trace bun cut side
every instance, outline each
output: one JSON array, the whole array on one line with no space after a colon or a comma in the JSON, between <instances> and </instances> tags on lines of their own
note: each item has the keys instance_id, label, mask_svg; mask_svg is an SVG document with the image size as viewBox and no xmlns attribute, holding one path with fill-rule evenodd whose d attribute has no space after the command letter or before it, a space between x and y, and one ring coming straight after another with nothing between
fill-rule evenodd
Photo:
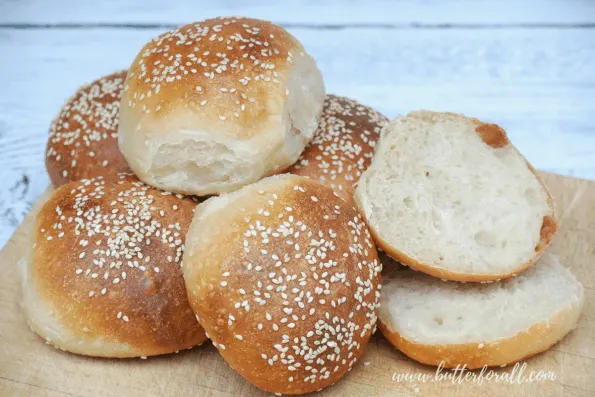
<instances>
[{"instance_id":1,"label":"bun cut side","mask_svg":"<svg viewBox=\"0 0 595 397\"><path fill-rule=\"evenodd\" d=\"M79 88L73 96L65 103L57 117L51 124L46 151L46 167L52 183L56 188L68 182L100 176L115 175L122 172L129 172L130 168L118 147L117 135L118 131L120 101L127 71L121 71L103 77Z\"/></svg>"},{"instance_id":2,"label":"bun cut side","mask_svg":"<svg viewBox=\"0 0 595 397\"><path fill-rule=\"evenodd\" d=\"M165 190L188 194L207 195L228 192L283 170L295 162L313 135L322 109L325 92L322 76L314 61L295 38L284 29L269 22L253 19L232 17L213 19L186 25L165 33L152 40L139 53L130 68L122 101L120 129L120 147L134 172L145 182Z\"/></svg>"},{"instance_id":3,"label":"bun cut side","mask_svg":"<svg viewBox=\"0 0 595 397\"><path fill-rule=\"evenodd\" d=\"M180 265L184 240L195 206L194 201L149 187L132 175L122 174L111 179L99 177L67 184L56 190L37 215L30 251L23 261L23 307L30 327L50 344L63 350L85 355L107 357L133 357L163 354L195 346L203 342L206 337L188 303Z\"/></svg>"},{"instance_id":4,"label":"bun cut side","mask_svg":"<svg viewBox=\"0 0 595 397\"><path fill-rule=\"evenodd\" d=\"M553 255L545 254L536 265L519 276L496 283L485 284L445 282L406 268L392 267L393 272L385 276L379 314L379 327L386 338L398 349L413 359L426 364L435 365L442 363L448 368L465 365L471 369L486 366L499 366L513 363L546 350L559 341L572 330L579 318L584 299L583 287L567 269Z\"/></svg>"},{"instance_id":5,"label":"bun cut side","mask_svg":"<svg viewBox=\"0 0 595 397\"><path fill-rule=\"evenodd\" d=\"M369 165L374 154L374 149L379 138L381 129L388 123L388 119L371 108L363 105L351 99L330 94L326 96L322 115L313 139L295 164L287 171L293 174L308 177L330 186L343 198L352 202L355 184Z\"/></svg>"},{"instance_id":6,"label":"bun cut side","mask_svg":"<svg viewBox=\"0 0 595 397\"><path fill-rule=\"evenodd\" d=\"M557 230L558 224L550 194L533 169L508 140L505 133L500 127L456 114L418 111L397 119L384 129L371 165L360 179L355 197L358 206L367 220L378 245L389 255L407 266L443 279L462 281L491 281L506 278L521 272L533 264L546 249Z\"/></svg>"},{"instance_id":7,"label":"bun cut side","mask_svg":"<svg viewBox=\"0 0 595 397\"><path fill-rule=\"evenodd\" d=\"M190 302L206 331L225 360L248 381L266 391L287 394L301 394L319 390L335 382L346 373L363 353L375 326L379 295L381 266L367 227L355 209L337 196L331 188L303 177L284 175L268 178L233 193L210 199L198 206L187 237L184 258L184 275Z\"/></svg>"}]
</instances>

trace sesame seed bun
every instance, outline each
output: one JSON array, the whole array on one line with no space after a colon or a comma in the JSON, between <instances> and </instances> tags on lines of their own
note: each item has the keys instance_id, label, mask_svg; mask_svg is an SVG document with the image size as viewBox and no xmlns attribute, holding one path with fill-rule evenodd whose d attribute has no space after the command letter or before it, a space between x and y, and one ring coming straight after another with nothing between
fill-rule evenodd
<instances>
[{"instance_id":1,"label":"sesame seed bun","mask_svg":"<svg viewBox=\"0 0 595 397\"><path fill-rule=\"evenodd\" d=\"M121 172L130 172L128 165L118 147L117 137L120 101L127 71L121 71L103 77L79 88L73 96L65 103L57 117L51 124L46 150L46 167L52 184L57 187L69 182L104 175L115 175Z\"/></svg>"},{"instance_id":2,"label":"sesame seed bun","mask_svg":"<svg viewBox=\"0 0 595 397\"><path fill-rule=\"evenodd\" d=\"M325 92L322 76L315 63L296 38L279 26L260 20L236 17L211 19L182 26L159 36L144 46L130 67L122 100L119 139L120 147L134 172L145 182L165 190L188 194L205 195L228 192L283 170L295 162L312 137L322 110Z\"/></svg>"},{"instance_id":3,"label":"sesame seed bun","mask_svg":"<svg viewBox=\"0 0 595 397\"><path fill-rule=\"evenodd\" d=\"M335 382L348 371L362 354L375 328L379 294L381 265L366 225L353 206L338 197L331 188L306 178L290 175L281 175L268 178L233 193L209 199L198 206L187 237L184 258L184 275L190 302L201 323L225 360L248 381L266 391L287 394L299 394L319 390Z\"/></svg>"},{"instance_id":4,"label":"sesame seed bun","mask_svg":"<svg viewBox=\"0 0 595 397\"><path fill-rule=\"evenodd\" d=\"M56 190L37 215L30 251L22 263L23 277L23 306L30 328L53 346L70 352L92 356L115 357L133 357L163 354L195 346L203 342L206 337L188 303L180 265L184 240L195 206L195 201L151 188L128 173L109 179L101 177L69 183Z\"/></svg>"},{"instance_id":5,"label":"sesame seed bun","mask_svg":"<svg viewBox=\"0 0 595 397\"><path fill-rule=\"evenodd\" d=\"M342 198L349 200L353 199L354 186L361 175L368 167L374 154L374 148L380 136L380 131L389 121L386 117L371 108L345 97L328 94L325 99L323 111L318 127L314 134L314 138L295 164L287 170L291 173L312 178L330 186L337 191Z\"/></svg>"}]
</instances>

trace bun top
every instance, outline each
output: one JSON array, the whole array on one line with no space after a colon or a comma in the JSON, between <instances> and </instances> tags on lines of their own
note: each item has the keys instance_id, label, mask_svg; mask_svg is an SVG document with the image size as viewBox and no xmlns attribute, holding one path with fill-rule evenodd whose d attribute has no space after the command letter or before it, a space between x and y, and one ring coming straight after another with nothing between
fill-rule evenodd
<instances>
[{"instance_id":1,"label":"bun top","mask_svg":"<svg viewBox=\"0 0 595 397\"><path fill-rule=\"evenodd\" d=\"M120 71L103 77L79 88L73 96L66 102L55 120L51 124L46 151L46 166L53 185L57 187L69 182L101 175L114 175L120 172L130 172L128 165L119 149L117 138L120 102L126 76L126 71Z\"/></svg>"},{"instance_id":2,"label":"bun top","mask_svg":"<svg viewBox=\"0 0 595 397\"><path fill-rule=\"evenodd\" d=\"M293 174L312 178L330 186L343 198L351 200L353 195L353 186L370 164L374 154L374 150L382 129L389 121L386 117L372 109L348 98L329 94L325 100L323 112L313 139L295 164L287 171Z\"/></svg>"},{"instance_id":3,"label":"bun top","mask_svg":"<svg viewBox=\"0 0 595 397\"><path fill-rule=\"evenodd\" d=\"M196 115L201 117L201 130L210 131L215 127L229 136L248 138L260 132L272 113L279 115L282 107L290 93L286 87L287 73L295 58L307 56L299 42L283 28L272 23L255 19L230 17L212 19L185 25L160 35L144 46L130 67L122 104L126 110L123 128L133 130L136 122L150 121L154 127L163 121L163 128L151 128L155 131L196 130ZM176 119L167 119L167 115L175 111Z\"/></svg>"},{"instance_id":4,"label":"bun top","mask_svg":"<svg viewBox=\"0 0 595 397\"><path fill-rule=\"evenodd\" d=\"M33 248L30 260L30 279L38 297L66 331L59 332L62 338L67 334L77 341L78 353L121 357L167 353L196 345L204 340L204 334L188 303L180 265L185 235L190 223L195 205L193 200L154 189L141 182L133 175L122 174L111 179L101 177L69 183L56 190L37 216ZM95 346L96 342L112 346L129 346L125 349L85 351L84 343ZM57 346L70 350L68 342L55 340ZM40 302L27 302L28 305L39 306Z\"/></svg>"},{"instance_id":5,"label":"bun top","mask_svg":"<svg viewBox=\"0 0 595 397\"><path fill-rule=\"evenodd\" d=\"M330 385L347 372L363 353L366 345L375 328L380 285L381 266L372 239L365 223L352 205L339 198L331 188L309 179L291 175L280 175L267 178L230 194L214 197L199 205L187 236L184 257L184 273L189 299L203 326L228 363L250 382L267 391L291 394L311 392Z\"/></svg>"}]
</instances>

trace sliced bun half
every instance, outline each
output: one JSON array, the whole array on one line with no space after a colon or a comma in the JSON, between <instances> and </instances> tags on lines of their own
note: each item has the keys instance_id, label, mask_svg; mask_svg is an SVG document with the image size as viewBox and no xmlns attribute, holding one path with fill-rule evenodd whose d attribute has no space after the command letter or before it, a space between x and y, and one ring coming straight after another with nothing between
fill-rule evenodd
<instances>
[{"instance_id":1,"label":"sliced bun half","mask_svg":"<svg viewBox=\"0 0 595 397\"><path fill-rule=\"evenodd\" d=\"M485 366L500 366L513 363L546 350L559 341L572 330L578 320L584 300L583 288L569 270L563 266L555 256L547 253L535 266L519 276L496 283L483 284L446 282L403 267L391 266L393 271L384 277L379 314L379 328L387 339L404 354L422 363L450 368L465 365L469 368L479 368Z\"/></svg>"},{"instance_id":2,"label":"sliced bun half","mask_svg":"<svg viewBox=\"0 0 595 397\"><path fill-rule=\"evenodd\" d=\"M371 165L360 179L355 196L356 203L365 217L380 248L403 264L440 278L461 281L491 281L506 278L523 271L534 263L549 244L558 227L551 196L531 166L509 141L504 131L498 126L456 114L417 111L395 120L384 129Z\"/></svg>"}]
</instances>

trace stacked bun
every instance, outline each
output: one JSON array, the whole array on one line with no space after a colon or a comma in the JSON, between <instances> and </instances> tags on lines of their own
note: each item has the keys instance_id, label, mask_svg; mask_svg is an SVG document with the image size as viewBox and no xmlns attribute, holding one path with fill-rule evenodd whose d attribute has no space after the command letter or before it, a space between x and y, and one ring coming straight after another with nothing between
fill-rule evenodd
<instances>
[{"instance_id":1,"label":"stacked bun","mask_svg":"<svg viewBox=\"0 0 595 397\"><path fill-rule=\"evenodd\" d=\"M200 318L223 357L249 381L268 391L296 394L318 390L335 382L354 366L376 328L381 266L368 227L352 204L353 185L369 164L380 130L387 120L373 110L346 98L325 95L322 75L299 41L280 27L265 21L243 18L217 18L187 25L160 35L142 48L127 72L114 73L78 90L53 124L48 145L47 168L57 189L37 216L31 251L23 263L24 307L31 328L53 346L79 354L108 357L136 357L168 353L201 344L208 336L196 320ZM195 201L181 194L220 195L203 203L193 218ZM261 179L292 167L301 155L300 165L292 169L316 180L289 175ZM332 163L331 171L322 168L318 152ZM182 254L184 259L185 284L181 270ZM192 220L192 233L185 235ZM137 175L121 173L130 169Z\"/></svg>"},{"instance_id":2,"label":"stacked bun","mask_svg":"<svg viewBox=\"0 0 595 397\"><path fill-rule=\"evenodd\" d=\"M294 36L271 22L231 16L185 25L156 37L142 48L127 72L119 72L82 87L64 107L50 129L46 165L56 191L37 215L30 252L23 262L23 307L31 328L55 347L90 356L133 357L163 354L198 345L210 337L224 359L248 381L266 391L289 394L309 393L331 385L349 371L363 354L377 323L388 340L413 359L433 365L476 367L507 364L547 349L566 335L576 323L584 300L582 286L553 256L541 257L559 228L551 196L531 166L512 145L500 127L456 114L418 111L392 121L354 100L325 93L322 76L314 61ZM404 269L386 256L387 273L381 294L381 264L374 242L392 258L412 268ZM198 196L217 195L196 206Z\"/></svg>"},{"instance_id":3,"label":"stacked bun","mask_svg":"<svg viewBox=\"0 0 595 397\"><path fill-rule=\"evenodd\" d=\"M381 130L388 123L388 119L370 107L361 104L351 99L330 94L326 96L322 115L312 141L294 165L288 169L289 173L308 177L319 181L332 187L343 199L352 200L354 187L361 175L370 165Z\"/></svg>"},{"instance_id":4,"label":"stacked bun","mask_svg":"<svg viewBox=\"0 0 595 397\"><path fill-rule=\"evenodd\" d=\"M103 77L83 86L64 104L57 117L51 124L46 151L46 167L52 183L56 187L72 181L106 175L115 175L121 172L130 172L128 165L119 149L117 139L120 103L126 77L126 71L121 71Z\"/></svg>"},{"instance_id":5,"label":"stacked bun","mask_svg":"<svg viewBox=\"0 0 595 397\"><path fill-rule=\"evenodd\" d=\"M355 196L356 203L367 221L378 245L392 258L427 276L408 270L393 271L384 284L379 322L381 331L403 353L423 363L448 367L465 366L469 368L506 365L545 350L563 338L576 324L582 307L583 291L581 284L557 260L549 255L538 261L556 233L558 225L551 196L531 166L511 144L502 128L460 115L425 111L417 111L395 120L384 129L371 165L361 178ZM400 266L385 259L388 269ZM468 281L481 283L460 284Z\"/></svg>"},{"instance_id":6,"label":"stacked bun","mask_svg":"<svg viewBox=\"0 0 595 397\"><path fill-rule=\"evenodd\" d=\"M130 67L122 102L119 136L120 147L134 172L144 181L156 187L185 194L206 195L231 191L283 170L295 162L312 137L322 109L325 92L322 76L314 61L305 51L299 41L281 27L268 22L253 19L232 17L213 19L186 25L163 34L145 45Z\"/></svg>"}]
</instances>

